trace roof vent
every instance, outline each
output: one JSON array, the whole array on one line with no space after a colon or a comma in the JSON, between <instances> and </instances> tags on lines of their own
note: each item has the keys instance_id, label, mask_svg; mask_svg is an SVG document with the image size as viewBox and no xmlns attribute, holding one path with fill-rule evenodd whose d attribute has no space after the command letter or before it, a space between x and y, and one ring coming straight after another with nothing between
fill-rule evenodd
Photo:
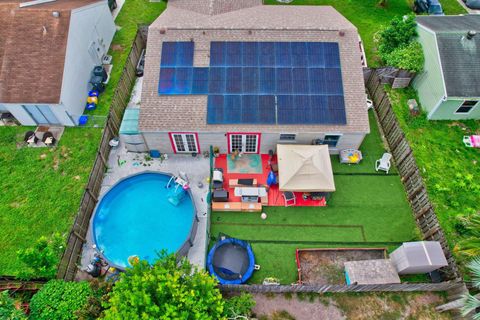
<instances>
[{"instance_id":1,"label":"roof vent","mask_svg":"<svg viewBox=\"0 0 480 320\"><path fill-rule=\"evenodd\" d=\"M166 29L162 27L162 29L161 27L159 31L160 33L161 34L165 34L166 33Z\"/></svg>"},{"instance_id":2,"label":"roof vent","mask_svg":"<svg viewBox=\"0 0 480 320\"><path fill-rule=\"evenodd\" d=\"M468 40L472 40L473 38L477 33L477 32L473 30L469 30L471 31L468 31L466 37Z\"/></svg>"},{"instance_id":3,"label":"roof vent","mask_svg":"<svg viewBox=\"0 0 480 320\"><path fill-rule=\"evenodd\" d=\"M59 18L60 16L60 12L58 11L54 11L53 10L52 15L54 18Z\"/></svg>"}]
</instances>

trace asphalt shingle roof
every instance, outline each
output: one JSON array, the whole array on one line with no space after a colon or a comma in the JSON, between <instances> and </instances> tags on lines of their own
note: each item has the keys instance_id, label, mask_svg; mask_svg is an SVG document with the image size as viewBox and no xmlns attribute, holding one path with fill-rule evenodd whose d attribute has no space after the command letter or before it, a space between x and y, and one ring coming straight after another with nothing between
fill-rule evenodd
<instances>
[{"instance_id":1,"label":"asphalt shingle roof","mask_svg":"<svg viewBox=\"0 0 480 320\"><path fill-rule=\"evenodd\" d=\"M468 15L464 16L431 16L417 17L417 22L422 26L436 33L439 53L447 92L447 96L456 97L480 97L480 15ZM478 32L476 36L469 40L466 36L469 30Z\"/></svg>"},{"instance_id":2,"label":"asphalt shingle roof","mask_svg":"<svg viewBox=\"0 0 480 320\"><path fill-rule=\"evenodd\" d=\"M156 21L150 26L146 54L141 106L139 124L141 131L146 132L193 130L201 132L248 131L277 132L281 131L369 133L368 116L365 103L365 93L357 28L331 6L283 6L279 5L269 6L258 5L252 7L250 0L240 3L249 5L245 8L214 15L198 12L197 7L190 10L176 6L180 2L196 3L196 1L176 0L169 2L168 7ZM212 41L269 42L335 42L339 44L340 58L345 101L346 125L208 125L206 120L207 114L207 95L167 96L158 94L161 52L163 41L191 41L195 42L194 67L207 67L210 61L210 45ZM230 0L214 1L218 5L230 4Z\"/></svg>"}]
</instances>

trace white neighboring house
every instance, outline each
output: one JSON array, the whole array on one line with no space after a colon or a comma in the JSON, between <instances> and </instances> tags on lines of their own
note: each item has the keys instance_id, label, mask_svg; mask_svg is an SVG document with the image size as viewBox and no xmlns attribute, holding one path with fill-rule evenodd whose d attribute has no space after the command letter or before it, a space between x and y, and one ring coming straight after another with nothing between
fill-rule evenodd
<instances>
[{"instance_id":1,"label":"white neighboring house","mask_svg":"<svg viewBox=\"0 0 480 320\"><path fill-rule=\"evenodd\" d=\"M15 0L7 0L0 3L0 19L2 26L0 30L0 112L8 111L23 125L58 125L73 126L78 124L78 119L83 113L89 88L89 82L94 66L102 64L102 58L107 52L115 32L115 25L106 0L80 0L32 1L28 3Z\"/></svg>"}]
</instances>

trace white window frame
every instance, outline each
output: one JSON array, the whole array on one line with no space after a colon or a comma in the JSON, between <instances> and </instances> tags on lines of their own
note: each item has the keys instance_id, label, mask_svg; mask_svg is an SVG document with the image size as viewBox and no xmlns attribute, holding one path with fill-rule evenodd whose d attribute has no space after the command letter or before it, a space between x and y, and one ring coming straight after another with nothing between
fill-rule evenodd
<instances>
[{"instance_id":1,"label":"white window frame","mask_svg":"<svg viewBox=\"0 0 480 320\"><path fill-rule=\"evenodd\" d=\"M250 154L257 154L259 153L260 141L260 134L258 133L230 133L228 134L229 144L229 153L233 153L235 150L233 147L233 143L232 138L235 136L241 136L242 140L241 144L242 144L240 152ZM253 152L249 151L248 153L246 150L247 136L254 136L256 137L255 144L256 142L255 151Z\"/></svg>"},{"instance_id":2,"label":"white window frame","mask_svg":"<svg viewBox=\"0 0 480 320\"><path fill-rule=\"evenodd\" d=\"M200 153L198 138L196 133L184 132L171 132L170 135L172 143L172 147L174 148L175 153ZM190 150L187 136L192 136L195 146L196 150ZM182 140L184 150L179 150L180 145L177 145L177 141L174 136L179 136Z\"/></svg>"},{"instance_id":3,"label":"white window frame","mask_svg":"<svg viewBox=\"0 0 480 320\"><path fill-rule=\"evenodd\" d=\"M455 110L454 114L463 115L467 115L469 114L478 106L479 102L480 101L474 100L464 100L461 104L461 105L457 107L456 112ZM476 102L476 104L472 106L468 112L458 112L458 110L463 107L464 107L465 102L468 102L466 101L471 102Z\"/></svg>"},{"instance_id":4,"label":"white window frame","mask_svg":"<svg viewBox=\"0 0 480 320\"><path fill-rule=\"evenodd\" d=\"M327 133L329 134L325 134L323 138L323 143L328 145L329 147L330 148L334 149L337 148L339 142L343 135L344 134L334 133ZM329 145L325 142L325 138L328 136L338 136L338 139L335 146L333 146Z\"/></svg>"}]
</instances>

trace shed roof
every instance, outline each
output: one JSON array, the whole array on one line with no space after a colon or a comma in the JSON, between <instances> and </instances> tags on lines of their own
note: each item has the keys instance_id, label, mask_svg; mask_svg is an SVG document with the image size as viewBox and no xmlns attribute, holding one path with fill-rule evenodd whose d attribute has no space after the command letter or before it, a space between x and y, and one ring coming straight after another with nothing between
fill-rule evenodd
<instances>
[{"instance_id":1,"label":"shed roof","mask_svg":"<svg viewBox=\"0 0 480 320\"><path fill-rule=\"evenodd\" d=\"M365 104L365 97L358 32L354 26L331 6L254 6L214 15L200 13L193 6L191 10L178 7L178 3L192 3L186 0L174 0L154 23L150 27L146 53L144 83L140 116L140 130L147 132L181 130L196 130L200 132L211 132L260 130L264 132L294 131L315 132L346 132L369 133L368 115ZM345 104L346 124L328 125L253 125L245 124L237 125L207 124L207 95L173 96L158 95L161 50L164 41L195 41L194 66L204 67L209 65L210 43L214 41L273 42L277 41L292 42L298 41L323 42L337 42L339 46ZM210 3L224 4L230 1L210 1Z\"/></svg>"},{"instance_id":2,"label":"shed roof","mask_svg":"<svg viewBox=\"0 0 480 320\"><path fill-rule=\"evenodd\" d=\"M408 261L409 267L422 266L440 266L438 267L449 265L446 259L441 246L439 242L435 241L418 241L416 242L409 242L403 243L402 247L405 255Z\"/></svg>"},{"instance_id":3,"label":"shed roof","mask_svg":"<svg viewBox=\"0 0 480 320\"><path fill-rule=\"evenodd\" d=\"M432 31L436 35L442 70L446 88L447 96L471 98L480 97L480 64L480 15L466 15L464 16L425 16L417 17L418 24ZM466 38L467 32L471 30L476 31L478 34L470 40Z\"/></svg>"},{"instance_id":4,"label":"shed roof","mask_svg":"<svg viewBox=\"0 0 480 320\"><path fill-rule=\"evenodd\" d=\"M54 2L19 8L20 1L13 0L0 2L0 19L2 26L0 30L0 103L59 103L60 99L71 10L94 3L99 0L59 0ZM52 16L53 10L61 13L58 18Z\"/></svg>"},{"instance_id":5,"label":"shed roof","mask_svg":"<svg viewBox=\"0 0 480 320\"><path fill-rule=\"evenodd\" d=\"M351 261L344 262L345 269L351 284L388 284L401 283L400 279L396 270L389 259L379 259L375 260Z\"/></svg>"}]
</instances>

